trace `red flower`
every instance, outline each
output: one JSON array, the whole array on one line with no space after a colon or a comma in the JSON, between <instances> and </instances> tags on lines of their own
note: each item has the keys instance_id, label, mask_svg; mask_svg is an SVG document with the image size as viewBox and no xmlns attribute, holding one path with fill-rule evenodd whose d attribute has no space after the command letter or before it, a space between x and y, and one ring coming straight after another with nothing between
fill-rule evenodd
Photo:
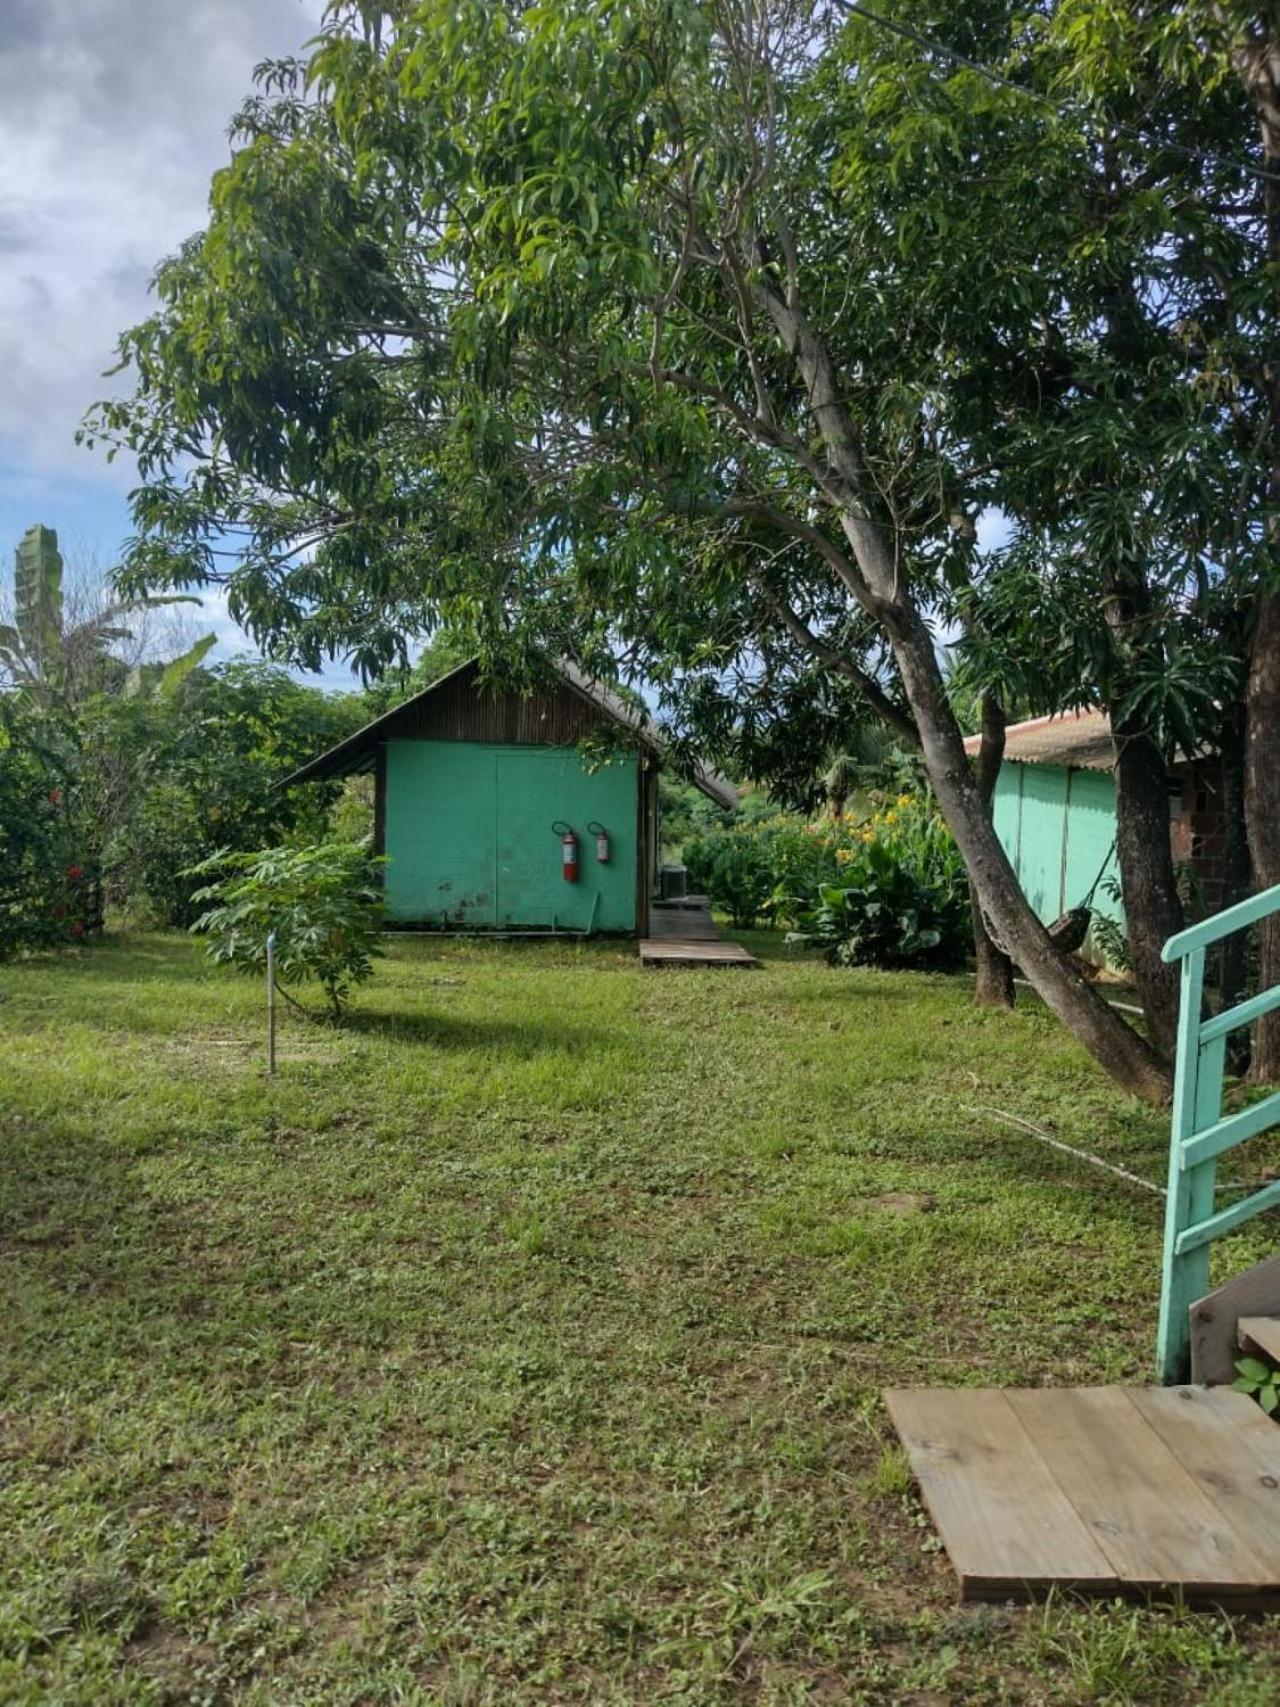
<instances>
[{"instance_id":1,"label":"red flower","mask_svg":"<svg viewBox=\"0 0 1280 1707\"><path fill-rule=\"evenodd\" d=\"M71 925L71 935L76 938L84 937L86 930L85 921L77 920Z\"/></svg>"},{"instance_id":2,"label":"red flower","mask_svg":"<svg viewBox=\"0 0 1280 1707\"><path fill-rule=\"evenodd\" d=\"M84 875L82 866L76 864L72 864L67 868L66 875L69 880L73 882L79 881Z\"/></svg>"},{"instance_id":3,"label":"red flower","mask_svg":"<svg viewBox=\"0 0 1280 1707\"><path fill-rule=\"evenodd\" d=\"M65 905L59 902L54 904L51 910L52 916L55 920L60 920L66 915L67 909Z\"/></svg>"},{"instance_id":4,"label":"red flower","mask_svg":"<svg viewBox=\"0 0 1280 1707\"><path fill-rule=\"evenodd\" d=\"M48 799L51 804L55 806L60 805L62 800L62 790L59 788L54 788L48 792Z\"/></svg>"}]
</instances>

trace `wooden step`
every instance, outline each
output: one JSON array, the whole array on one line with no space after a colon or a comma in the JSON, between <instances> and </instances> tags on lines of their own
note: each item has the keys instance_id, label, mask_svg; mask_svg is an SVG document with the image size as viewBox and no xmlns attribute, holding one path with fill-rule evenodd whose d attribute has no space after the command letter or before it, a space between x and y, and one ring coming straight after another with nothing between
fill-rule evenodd
<instances>
[{"instance_id":1,"label":"wooden step","mask_svg":"<svg viewBox=\"0 0 1280 1707\"><path fill-rule=\"evenodd\" d=\"M739 944L723 940L685 939L672 938L668 939L643 939L640 944L641 965L730 965L753 967L758 966L758 960Z\"/></svg>"},{"instance_id":2,"label":"wooden step","mask_svg":"<svg viewBox=\"0 0 1280 1707\"><path fill-rule=\"evenodd\" d=\"M1190 1306L1191 1376L1193 1384L1230 1385L1236 1374L1234 1366L1239 1354L1238 1325L1242 1318L1280 1316L1280 1255L1274 1256L1226 1281Z\"/></svg>"},{"instance_id":3,"label":"wooden step","mask_svg":"<svg viewBox=\"0 0 1280 1707\"><path fill-rule=\"evenodd\" d=\"M1251 1399L1229 1387L1148 1389L902 1390L886 1393L886 1402L966 1600L1027 1599L1057 1588L1093 1595L1159 1596L1231 1608L1280 1607L1280 1431Z\"/></svg>"},{"instance_id":4,"label":"wooden step","mask_svg":"<svg viewBox=\"0 0 1280 1707\"><path fill-rule=\"evenodd\" d=\"M1250 1316L1240 1318L1237 1324L1238 1339L1242 1348L1258 1351L1275 1363L1280 1364L1280 1318L1269 1316Z\"/></svg>"},{"instance_id":5,"label":"wooden step","mask_svg":"<svg viewBox=\"0 0 1280 1707\"><path fill-rule=\"evenodd\" d=\"M695 909L678 910L654 911L650 918L650 937L656 940L674 939L682 941L697 940L713 941L719 939L719 933L709 912Z\"/></svg>"}]
</instances>

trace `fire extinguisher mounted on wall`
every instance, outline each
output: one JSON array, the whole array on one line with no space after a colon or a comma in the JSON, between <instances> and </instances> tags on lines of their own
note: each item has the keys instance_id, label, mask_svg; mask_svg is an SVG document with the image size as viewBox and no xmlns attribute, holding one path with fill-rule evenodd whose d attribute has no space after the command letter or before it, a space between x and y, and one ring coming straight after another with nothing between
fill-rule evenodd
<instances>
[{"instance_id":1,"label":"fire extinguisher mounted on wall","mask_svg":"<svg viewBox=\"0 0 1280 1707\"><path fill-rule=\"evenodd\" d=\"M596 838L596 858L599 863L609 863L611 855L609 834L603 825L595 821L590 821L587 826L588 832Z\"/></svg>"},{"instance_id":2,"label":"fire extinguisher mounted on wall","mask_svg":"<svg viewBox=\"0 0 1280 1707\"><path fill-rule=\"evenodd\" d=\"M579 845L577 836L571 826L558 820L553 823L553 831L561 837L562 859L562 876L566 881L577 882L579 873Z\"/></svg>"}]
</instances>

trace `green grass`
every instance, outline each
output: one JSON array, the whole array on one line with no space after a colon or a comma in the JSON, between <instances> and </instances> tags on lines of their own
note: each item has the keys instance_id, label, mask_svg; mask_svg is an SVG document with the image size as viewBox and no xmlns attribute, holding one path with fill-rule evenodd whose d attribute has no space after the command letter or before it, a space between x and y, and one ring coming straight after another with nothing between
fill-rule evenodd
<instances>
[{"instance_id":1,"label":"green grass","mask_svg":"<svg viewBox=\"0 0 1280 1707\"><path fill-rule=\"evenodd\" d=\"M1126 1607L963 1610L878 1401L887 1383L1084 1383L1146 1378L1153 1352L1160 1204L1050 1151L983 1110L1014 1113L1154 1178L1164 1166L1163 1120L1122 1101L1044 1012L977 1013L962 980L842 973L786 959L767 937L758 973L640 972L628 947L397 942L342 1031L287 1020L277 1081L261 1072L259 990L209 967L184 939L142 937L0 971L0 1701L427 1703L1204 1702L1260 1707L1280 1694L1273 1626Z\"/></svg>"}]
</instances>

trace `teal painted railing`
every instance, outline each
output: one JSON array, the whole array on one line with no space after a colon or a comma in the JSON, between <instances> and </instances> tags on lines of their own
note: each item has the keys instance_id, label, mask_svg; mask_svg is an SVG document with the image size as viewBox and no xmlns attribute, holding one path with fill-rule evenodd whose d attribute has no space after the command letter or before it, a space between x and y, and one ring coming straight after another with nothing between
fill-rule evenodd
<instances>
[{"instance_id":1,"label":"teal painted railing","mask_svg":"<svg viewBox=\"0 0 1280 1707\"><path fill-rule=\"evenodd\" d=\"M1211 1243L1263 1211L1280 1204L1280 1180L1215 1212L1215 1159L1280 1120L1280 1091L1226 1118L1221 1117L1226 1037L1280 1006L1279 985L1205 1021L1202 1017L1206 950L1219 941L1280 910L1280 886L1275 886L1175 935L1164 945L1164 961L1180 961L1181 989L1157 1353L1160 1377L1166 1384L1186 1379L1189 1348L1189 1307L1208 1290Z\"/></svg>"}]
</instances>

